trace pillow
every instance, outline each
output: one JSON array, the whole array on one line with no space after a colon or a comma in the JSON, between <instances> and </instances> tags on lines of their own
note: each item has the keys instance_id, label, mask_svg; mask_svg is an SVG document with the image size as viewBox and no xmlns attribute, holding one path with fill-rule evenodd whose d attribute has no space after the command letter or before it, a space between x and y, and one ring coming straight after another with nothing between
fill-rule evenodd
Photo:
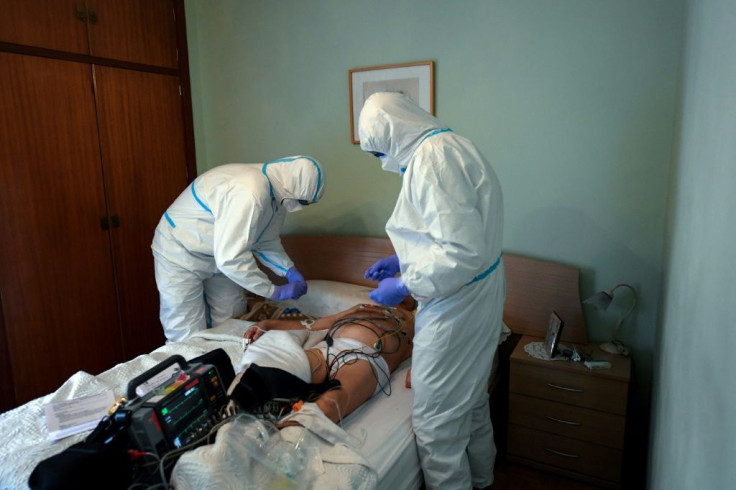
<instances>
[{"instance_id":1,"label":"pillow","mask_svg":"<svg viewBox=\"0 0 736 490\"><path fill-rule=\"evenodd\" d=\"M307 280L308 292L298 299L281 302L285 307L297 308L301 312L311 316L320 317L334 314L348 309L358 304L376 304L369 296L371 287L347 283L323 280Z\"/></svg>"}]
</instances>

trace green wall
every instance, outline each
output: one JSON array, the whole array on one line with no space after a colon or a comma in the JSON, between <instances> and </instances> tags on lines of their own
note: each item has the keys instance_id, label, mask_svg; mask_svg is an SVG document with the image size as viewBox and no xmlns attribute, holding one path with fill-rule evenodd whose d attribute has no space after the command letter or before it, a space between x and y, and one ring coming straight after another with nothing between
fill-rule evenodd
<instances>
[{"instance_id":1,"label":"green wall","mask_svg":"<svg viewBox=\"0 0 736 490\"><path fill-rule=\"evenodd\" d=\"M392 210L401 183L395 175L380 171L379 161L362 153L349 139L348 70L357 67L426 60L435 61L436 115L456 131L472 139L493 163L503 186L505 199L504 250L573 265L582 270L582 298L625 281L639 289L639 307L620 332L620 338L632 347L636 367L635 414L646 420L661 289L669 173L673 140L683 16L682 0L555 0L403 0L215 0L186 1L198 168L202 171L225 162L259 162L287 155L308 154L320 160L326 173L327 191L321 203L287 218L285 233L384 235L383 227ZM606 340L629 298L621 297L604 314L585 308L590 338L595 341Z\"/></svg>"}]
</instances>

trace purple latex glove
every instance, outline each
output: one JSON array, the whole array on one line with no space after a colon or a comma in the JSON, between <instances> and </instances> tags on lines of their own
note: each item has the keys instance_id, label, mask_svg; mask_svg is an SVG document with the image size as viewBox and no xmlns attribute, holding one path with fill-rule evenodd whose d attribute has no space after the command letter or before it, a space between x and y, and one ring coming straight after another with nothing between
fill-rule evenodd
<instances>
[{"instance_id":1,"label":"purple latex glove","mask_svg":"<svg viewBox=\"0 0 736 490\"><path fill-rule=\"evenodd\" d=\"M294 283L299 282L306 283L306 282L303 276L295 267L291 267L286 273L286 277L289 283Z\"/></svg>"},{"instance_id":2,"label":"purple latex glove","mask_svg":"<svg viewBox=\"0 0 736 490\"><path fill-rule=\"evenodd\" d=\"M400 270L399 260L396 254L378 260L365 271L364 278L376 281L381 281L384 279L394 277Z\"/></svg>"},{"instance_id":3,"label":"purple latex glove","mask_svg":"<svg viewBox=\"0 0 736 490\"><path fill-rule=\"evenodd\" d=\"M377 303L388 306L397 306L409 293L408 288L404 285L403 281L400 277L398 278L389 277L380 281L377 288L370 293L370 298Z\"/></svg>"},{"instance_id":4,"label":"purple latex glove","mask_svg":"<svg viewBox=\"0 0 736 490\"><path fill-rule=\"evenodd\" d=\"M307 286L305 282L295 282L279 286L277 286L272 295L270 299L279 300L296 299L300 297L305 294L307 290Z\"/></svg>"}]
</instances>

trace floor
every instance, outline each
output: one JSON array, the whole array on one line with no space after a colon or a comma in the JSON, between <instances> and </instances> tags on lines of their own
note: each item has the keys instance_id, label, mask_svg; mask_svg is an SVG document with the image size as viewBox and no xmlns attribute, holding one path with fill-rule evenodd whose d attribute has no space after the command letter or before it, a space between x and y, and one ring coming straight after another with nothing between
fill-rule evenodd
<instances>
[{"instance_id":1,"label":"floor","mask_svg":"<svg viewBox=\"0 0 736 490\"><path fill-rule=\"evenodd\" d=\"M586 483L545 472L521 465L500 460L496 462L494 469L494 483L489 490L600 490L599 487L591 485Z\"/></svg>"}]
</instances>

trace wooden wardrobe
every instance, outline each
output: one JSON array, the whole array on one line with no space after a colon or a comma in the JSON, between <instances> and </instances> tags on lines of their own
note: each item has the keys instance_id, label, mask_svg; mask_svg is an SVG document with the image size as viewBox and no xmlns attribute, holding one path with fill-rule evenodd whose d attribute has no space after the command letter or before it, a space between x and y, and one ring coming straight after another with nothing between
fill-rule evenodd
<instances>
[{"instance_id":1,"label":"wooden wardrobe","mask_svg":"<svg viewBox=\"0 0 736 490\"><path fill-rule=\"evenodd\" d=\"M0 0L0 411L53 391L72 374L81 370L95 374L163 344L164 338L158 315L158 299L150 247L155 227L166 208L196 175L183 0Z\"/></svg>"}]
</instances>

